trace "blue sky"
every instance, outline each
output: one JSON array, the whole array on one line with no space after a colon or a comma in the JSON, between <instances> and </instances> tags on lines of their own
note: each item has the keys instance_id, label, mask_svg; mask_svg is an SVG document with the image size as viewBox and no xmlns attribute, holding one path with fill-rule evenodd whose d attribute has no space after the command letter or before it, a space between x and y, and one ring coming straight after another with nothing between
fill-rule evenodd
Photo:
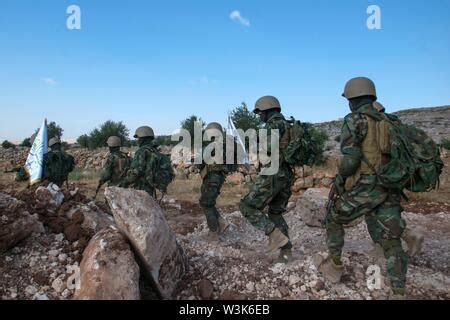
<instances>
[{"instance_id":1,"label":"blue sky","mask_svg":"<svg viewBox=\"0 0 450 320\"><path fill-rule=\"evenodd\" d=\"M369 76L376 82L380 100L391 111L407 108L450 104L450 0L416 1L318 0L314 1L222 0L206 1L192 0L145 1L63 0L2 0L0 6L0 109L0 139L20 140L32 133L45 117L63 126L66 139L78 137L107 120L123 120L132 131L139 125L150 125L160 134L169 134L177 128L181 120L192 114L200 115L205 121L219 121L225 124L228 111L245 100L251 107L260 96L269 94L277 96L282 103L284 113L305 121L317 122L341 118L348 112L347 103L340 95L347 80L355 76ZM372 4L380 5L382 30L368 30L366 8ZM81 30L66 29L67 7L76 3L81 9ZM238 10L241 18L231 19L231 12Z\"/></svg>"}]
</instances>

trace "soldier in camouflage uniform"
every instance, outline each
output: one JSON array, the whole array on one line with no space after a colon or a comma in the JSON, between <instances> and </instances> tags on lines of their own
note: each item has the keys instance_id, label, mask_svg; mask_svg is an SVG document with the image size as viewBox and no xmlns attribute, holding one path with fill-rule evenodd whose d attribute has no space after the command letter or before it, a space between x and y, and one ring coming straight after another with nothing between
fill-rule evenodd
<instances>
[{"instance_id":1,"label":"soldier in camouflage uniform","mask_svg":"<svg viewBox=\"0 0 450 320\"><path fill-rule=\"evenodd\" d=\"M44 163L44 179L49 181L61 187L62 187L64 182L68 180L69 173L73 171L75 165L75 161L73 156L67 154L62 150L61 146L61 142L59 138L55 137L50 139L48 144L50 151L44 155L43 165Z\"/></svg>"},{"instance_id":2,"label":"soldier in camouflage uniform","mask_svg":"<svg viewBox=\"0 0 450 320\"><path fill-rule=\"evenodd\" d=\"M130 167L126 174L123 178L119 186L124 188L131 187L136 189L145 191L156 200L156 187L151 183L154 172L159 169L157 167L155 152L156 154L156 147L154 143L154 139L155 137L153 129L147 126L144 126L137 129L134 138L138 139L138 144L139 148L136 152L134 157L131 161Z\"/></svg>"},{"instance_id":3,"label":"soldier in camouflage uniform","mask_svg":"<svg viewBox=\"0 0 450 320\"><path fill-rule=\"evenodd\" d=\"M229 226L225 219L221 217L216 207L216 202L226 178L226 175L236 170L236 164L226 164L224 160L224 164L208 164L204 163L199 166L200 172L202 179L200 205L204 211L209 229L208 240L212 241L216 241L219 239L219 235L224 233ZM213 122L208 125L205 130L207 136L211 130L216 130L220 133L223 133L223 127L218 123ZM210 136L214 144L215 143L214 138L212 133ZM224 144L223 143L225 149L225 142Z\"/></svg>"},{"instance_id":4,"label":"soldier in camouflage uniform","mask_svg":"<svg viewBox=\"0 0 450 320\"><path fill-rule=\"evenodd\" d=\"M270 254L280 250L280 255L277 262L287 262L292 258L291 245L288 233L288 226L282 215L285 211L291 194L291 190L294 180L293 168L280 157L279 162L279 169L277 173L273 175L259 175L254 183L251 185L249 193L243 197L240 203L240 208L242 213L253 226L265 232L269 237L269 244L268 253ZM267 150L271 150L271 130L275 129L279 130L280 142L287 131L287 122L281 112L281 107L279 102L275 97L267 96L259 99L256 103L254 113L259 114L268 132L268 143ZM268 206L269 207L268 216L261 211Z\"/></svg>"},{"instance_id":5,"label":"soldier in camouflage uniform","mask_svg":"<svg viewBox=\"0 0 450 320\"><path fill-rule=\"evenodd\" d=\"M108 182L108 186L117 186L121 183L121 178L125 173L128 168L130 161L130 159L128 155L120 150L122 144L120 138L116 136L112 136L108 138L107 144L109 148L110 152L105 163L99 183L99 187Z\"/></svg>"},{"instance_id":6,"label":"soldier in camouflage uniform","mask_svg":"<svg viewBox=\"0 0 450 320\"><path fill-rule=\"evenodd\" d=\"M373 241L382 247L387 263L387 267L391 288L391 298L400 299L404 297L408 262L408 256L402 247L401 238L407 225L401 216L401 190L387 190L377 183L376 171L384 164L388 162L387 156L380 151L380 134L377 130L377 122L381 119L379 110L384 109L373 105L377 98L375 86L371 80L366 78L354 78L347 83L343 96L348 99L352 113L345 117L341 135L341 151L344 156L335 181L335 187L339 195L334 201L332 210L326 221L327 243L329 254L327 258L320 263L319 269L328 280L335 283L339 282L344 270L341 260L341 256L344 243L344 225L348 224L359 217L364 216Z\"/></svg>"}]
</instances>

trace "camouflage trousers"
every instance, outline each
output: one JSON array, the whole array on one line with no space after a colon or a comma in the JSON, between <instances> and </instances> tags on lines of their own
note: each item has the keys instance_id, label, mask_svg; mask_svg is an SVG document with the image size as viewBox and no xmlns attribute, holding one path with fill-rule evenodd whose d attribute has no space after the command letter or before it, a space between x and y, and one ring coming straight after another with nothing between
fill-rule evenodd
<instances>
[{"instance_id":1,"label":"camouflage trousers","mask_svg":"<svg viewBox=\"0 0 450 320\"><path fill-rule=\"evenodd\" d=\"M340 198L335 201L332 213L327 222L327 246L331 255L337 257L341 256L344 243L344 225L348 224L359 217L364 216L372 240L383 248L384 254L387 261L387 270L392 289L404 289L406 284L406 277L408 262L408 255L404 252L401 242L401 235L406 227L406 223L401 217L402 208L400 204L401 196L398 191L387 190L377 184L376 176L371 175L361 176L361 179L351 190L344 193Z\"/></svg>"},{"instance_id":2,"label":"camouflage trousers","mask_svg":"<svg viewBox=\"0 0 450 320\"><path fill-rule=\"evenodd\" d=\"M225 181L225 175L221 172L217 171L217 172L212 171L207 174L203 181L201 188L201 192L200 205L204 211L209 229L214 232L218 231L220 215L216 207L216 203L217 199L220 194L221 189Z\"/></svg>"},{"instance_id":3,"label":"camouflage trousers","mask_svg":"<svg viewBox=\"0 0 450 320\"><path fill-rule=\"evenodd\" d=\"M292 194L291 189L294 179L294 175L291 168L287 166L281 166L277 174L270 176L265 176L259 175L256 180L251 186L248 194L243 197L240 203L240 211L253 226L263 231L268 235L276 228L279 228L285 235L289 237L288 226L282 214L285 213L288 202ZM293 246L290 242L282 249L288 249ZM267 215L262 212L268 205L269 210Z\"/></svg>"}]
</instances>

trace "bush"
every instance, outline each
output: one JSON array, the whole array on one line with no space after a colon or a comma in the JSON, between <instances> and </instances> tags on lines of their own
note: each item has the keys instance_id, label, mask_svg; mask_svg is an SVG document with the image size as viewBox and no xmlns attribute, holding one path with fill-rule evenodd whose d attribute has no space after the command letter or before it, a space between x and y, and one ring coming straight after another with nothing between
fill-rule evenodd
<instances>
[{"instance_id":1,"label":"bush","mask_svg":"<svg viewBox=\"0 0 450 320\"><path fill-rule=\"evenodd\" d=\"M77 142L80 146L91 149L97 149L95 148L105 147L107 141L110 136L116 136L120 137L124 146L131 146L133 142L130 142L128 138L129 134L129 129L121 122L116 122L109 120L102 124L97 128L91 131L89 135L84 134L77 139Z\"/></svg>"},{"instance_id":2,"label":"bush","mask_svg":"<svg viewBox=\"0 0 450 320\"><path fill-rule=\"evenodd\" d=\"M341 136L339 135L337 136L336 136L334 140L336 140L334 141L340 143L341 141Z\"/></svg>"},{"instance_id":3,"label":"bush","mask_svg":"<svg viewBox=\"0 0 450 320\"><path fill-rule=\"evenodd\" d=\"M8 141L9 140L4 140L6 141L3 141L2 146L4 149L8 149L15 148L15 145Z\"/></svg>"},{"instance_id":4,"label":"bush","mask_svg":"<svg viewBox=\"0 0 450 320\"><path fill-rule=\"evenodd\" d=\"M250 129L258 130L262 126L262 122L259 116L248 110L246 103L242 102L241 106L236 107L231 113L231 118L235 125L236 129L240 129L245 132Z\"/></svg>"},{"instance_id":5,"label":"bush","mask_svg":"<svg viewBox=\"0 0 450 320\"><path fill-rule=\"evenodd\" d=\"M311 124L306 124L308 125L310 134L312 139L314 143L314 151L316 154L316 160L315 164L319 165L323 163L324 161L323 153L326 151L326 143L329 139L328 135L325 131L314 128Z\"/></svg>"},{"instance_id":6,"label":"bush","mask_svg":"<svg viewBox=\"0 0 450 320\"><path fill-rule=\"evenodd\" d=\"M32 146L31 139L32 138L26 138L26 140L25 138L21 144L22 147L30 147Z\"/></svg>"},{"instance_id":7,"label":"bush","mask_svg":"<svg viewBox=\"0 0 450 320\"><path fill-rule=\"evenodd\" d=\"M442 140L441 143L442 148L447 149L445 150L450 150L450 139L446 138Z\"/></svg>"},{"instance_id":8,"label":"bush","mask_svg":"<svg viewBox=\"0 0 450 320\"><path fill-rule=\"evenodd\" d=\"M171 140L171 136L157 136L155 139L155 144L161 146L165 146L176 145L178 142L175 141L175 142Z\"/></svg>"}]
</instances>

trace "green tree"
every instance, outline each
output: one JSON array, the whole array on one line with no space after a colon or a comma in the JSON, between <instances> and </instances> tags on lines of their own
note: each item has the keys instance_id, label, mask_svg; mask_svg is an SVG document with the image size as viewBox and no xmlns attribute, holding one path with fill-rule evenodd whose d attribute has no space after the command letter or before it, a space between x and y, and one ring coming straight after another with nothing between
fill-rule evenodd
<instances>
[{"instance_id":1,"label":"green tree","mask_svg":"<svg viewBox=\"0 0 450 320\"><path fill-rule=\"evenodd\" d=\"M47 133L48 139L50 139L56 137L59 139L61 139L63 135L64 130L58 125L54 122L50 122L47 126ZM39 130L37 128L36 135Z\"/></svg>"},{"instance_id":2,"label":"green tree","mask_svg":"<svg viewBox=\"0 0 450 320\"><path fill-rule=\"evenodd\" d=\"M7 140L5 140L4 142L3 140L2 147L5 149L15 148L15 145L10 142Z\"/></svg>"},{"instance_id":3,"label":"green tree","mask_svg":"<svg viewBox=\"0 0 450 320\"><path fill-rule=\"evenodd\" d=\"M85 134L81 136L77 139L77 142L80 146L84 148L88 148L89 146L89 136L86 134Z\"/></svg>"},{"instance_id":4,"label":"green tree","mask_svg":"<svg viewBox=\"0 0 450 320\"><path fill-rule=\"evenodd\" d=\"M22 147L30 147L32 146L31 139L32 138L26 138L26 140L25 138L21 144Z\"/></svg>"},{"instance_id":5,"label":"green tree","mask_svg":"<svg viewBox=\"0 0 450 320\"><path fill-rule=\"evenodd\" d=\"M262 122L259 117L259 116L248 110L248 108L245 102L242 102L242 104L234 109L231 113L231 118L235 125L237 129L241 129L245 132L250 129L258 130L262 126Z\"/></svg>"},{"instance_id":6,"label":"green tree","mask_svg":"<svg viewBox=\"0 0 450 320\"><path fill-rule=\"evenodd\" d=\"M107 139L111 136L117 136L121 138L123 145L127 146L131 143L128 138L129 134L129 129L121 121L117 122L112 121L108 120L97 128L91 131L89 135L84 135L80 136L77 140L78 144L83 147L87 147L90 149L94 149L106 146Z\"/></svg>"},{"instance_id":7,"label":"green tree","mask_svg":"<svg viewBox=\"0 0 450 320\"><path fill-rule=\"evenodd\" d=\"M198 122L201 124L202 129L206 124L202 119L194 115L192 115L181 122L181 128L188 131L191 134L192 140L194 136L194 125L197 121Z\"/></svg>"}]
</instances>

